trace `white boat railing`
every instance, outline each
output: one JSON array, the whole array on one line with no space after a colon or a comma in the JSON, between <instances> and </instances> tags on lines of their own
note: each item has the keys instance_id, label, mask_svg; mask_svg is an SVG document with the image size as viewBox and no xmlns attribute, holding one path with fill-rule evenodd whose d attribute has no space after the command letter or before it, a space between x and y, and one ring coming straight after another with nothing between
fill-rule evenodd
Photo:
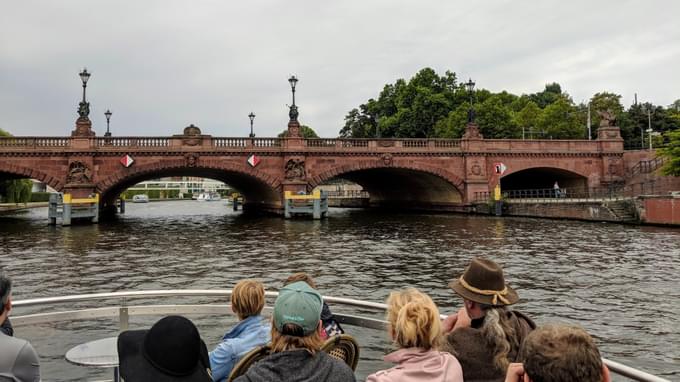
<instances>
[{"instance_id":1,"label":"white boat railing","mask_svg":"<svg viewBox=\"0 0 680 382\"><path fill-rule=\"evenodd\" d=\"M233 290L227 289L161 290L112 292L40 298L12 301L13 308L23 308L59 304L105 300L119 299L120 303L114 306L81 309L56 312L44 312L21 315L11 317L13 325L20 326L46 323L51 322L107 318L118 319L120 330L128 330L130 316L181 314L234 314L227 304L191 304L181 305L177 304L161 305L129 305L129 300L160 297L220 297L229 299ZM620 363L603 358L604 362L612 373L637 381L646 382L670 382L670 381ZM387 322L381 319L334 312L334 316L341 323L349 325L380 330L386 330ZM336 306L336 304L384 312L387 307L385 303L378 303L354 299L324 296L324 301ZM278 292L269 291L264 294L270 298L278 297ZM271 311L272 307L265 307L265 311Z\"/></svg>"}]
</instances>

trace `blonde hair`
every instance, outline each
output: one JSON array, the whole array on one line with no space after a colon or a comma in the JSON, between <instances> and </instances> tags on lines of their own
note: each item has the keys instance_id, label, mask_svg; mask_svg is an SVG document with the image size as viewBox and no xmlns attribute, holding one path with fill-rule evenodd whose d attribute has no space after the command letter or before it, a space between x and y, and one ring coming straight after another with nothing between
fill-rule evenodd
<instances>
[{"instance_id":1,"label":"blonde hair","mask_svg":"<svg viewBox=\"0 0 680 382\"><path fill-rule=\"evenodd\" d=\"M294 283L294 282L303 281L308 284L311 288L316 289L317 289L317 287L312 277L306 273L304 272L300 272L290 275L284 282L284 286Z\"/></svg>"},{"instance_id":2,"label":"blonde hair","mask_svg":"<svg viewBox=\"0 0 680 382\"><path fill-rule=\"evenodd\" d=\"M396 344L403 348L413 347L417 347L426 349L437 348L439 339L441 334L441 326L439 312L437 307L429 296L413 288L391 293L387 300L388 309L387 312L387 320Z\"/></svg>"},{"instance_id":3,"label":"blonde hair","mask_svg":"<svg viewBox=\"0 0 680 382\"><path fill-rule=\"evenodd\" d=\"M290 350L300 349L304 349L313 355L317 353L323 344L323 341L318 330L316 330L307 336L304 336L303 330L300 326L293 324L285 324L282 329L282 333L276 329L276 325L272 325L271 334L271 353L277 353Z\"/></svg>"},{"instance_id":4,"label":"blonde hair","mask_svg":"<svg viewBox=\"0 0 680 382\"><path fill-rule=\"evenodd\" d=\"M257 281L248 279L238 282L234 288L231 297L231 301L232 309L241 320L256 315L260 314L264 306L265 298L265 294L264 285Z\"/></svg>"}]
</instances>

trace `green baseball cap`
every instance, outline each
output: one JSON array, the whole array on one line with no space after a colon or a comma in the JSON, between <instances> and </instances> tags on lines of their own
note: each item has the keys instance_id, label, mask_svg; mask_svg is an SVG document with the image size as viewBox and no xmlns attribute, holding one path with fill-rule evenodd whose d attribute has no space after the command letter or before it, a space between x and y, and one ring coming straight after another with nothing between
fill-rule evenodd
<instances>
[{"instance_id":1,"label":"green baseball cap","mask_svg":"<svg viewBox=\"0 0 680 382\"><path fill-rule=\"evenodd\" d=\"M279 291L279 295L275 302L274 311L274 324L277 330L281 333L285 324L294 324L299 326L303 329L305 337L317 329L322 309L323 301L322 297L318 292L303 281L299 281L285 286Z\"/></svg>"}]
</instances>

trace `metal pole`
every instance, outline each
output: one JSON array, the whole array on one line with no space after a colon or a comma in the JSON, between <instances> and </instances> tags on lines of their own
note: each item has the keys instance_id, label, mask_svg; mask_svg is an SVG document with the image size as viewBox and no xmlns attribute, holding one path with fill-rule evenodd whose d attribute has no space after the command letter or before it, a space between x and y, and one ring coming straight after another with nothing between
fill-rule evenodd
<instances>
[{"instance_id":1,"label":"metal pole","mask_svg":"<svg viewBox=\"0 0 680 382\"><path fill-rule=\"evenodd\" d=\"M86 102L86 83L83 83L83 101L81 102Z\"/></svg>"},{"instance_id":2,"label":"metal pole","mask_svg":"<svg viewBox=\"0 0 680 382\"><path fill-rule=\"evenodd\" d=\"M648 123L649 141L649 145L650 151L652 148L652 136L651 131L652 133L651 124L651 106L648 110Z\"/></svg>"},{"instance_id":3,"label":"metal pole","mask_svg":"<svg viewBox=\"0 0 680 382\"><path fill-rule=\"evenodd\" d=\"M588 139L589 140L593 139L592 138L591 131L591 106L590 102L588 103L587 120Z\"/></svg>"}]
</instances>

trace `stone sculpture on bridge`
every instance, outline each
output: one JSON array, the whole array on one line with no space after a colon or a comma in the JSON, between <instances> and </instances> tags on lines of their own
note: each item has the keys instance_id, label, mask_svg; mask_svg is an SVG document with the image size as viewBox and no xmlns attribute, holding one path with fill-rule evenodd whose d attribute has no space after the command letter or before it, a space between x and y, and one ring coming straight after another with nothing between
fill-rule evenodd
<instances>
[{"instance_id":1,"label":"stone sculpture on bridge","mask_svg":"<svg viewBox=\"0 0 680 382\"><path fill-rule=\"evenodd\" d=\"M605 127L612 127L617 125L617 121L615 116L610 110L607 110L603 111L597 111L598 115L602 118L600 122L600 126Z\"/></svg>"}]
</instances>

